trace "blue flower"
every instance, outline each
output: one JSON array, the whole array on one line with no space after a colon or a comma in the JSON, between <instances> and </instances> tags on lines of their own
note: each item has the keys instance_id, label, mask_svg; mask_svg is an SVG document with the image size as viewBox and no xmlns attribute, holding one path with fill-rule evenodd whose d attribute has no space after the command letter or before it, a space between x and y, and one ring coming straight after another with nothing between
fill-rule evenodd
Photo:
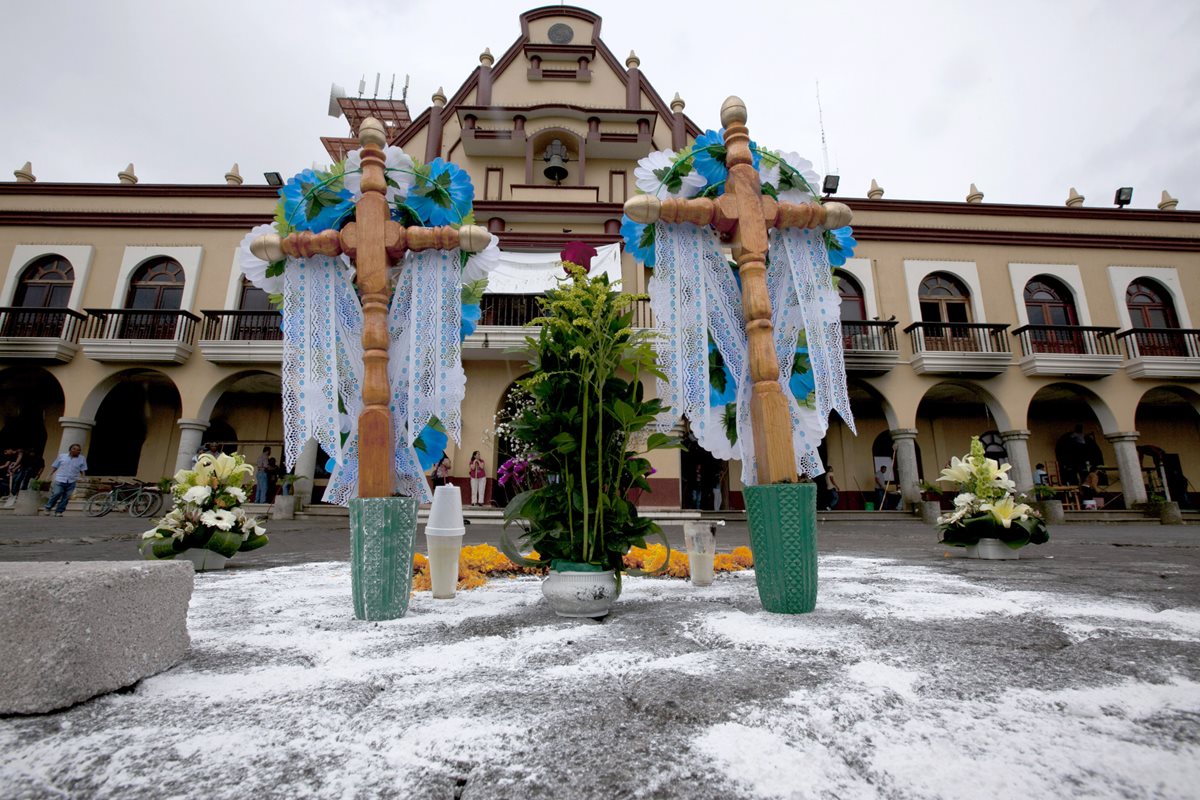
<instances>
[{"instance_id":1,"label":"blue flower","mask_svg":"<svg viewBox=\"0 0 1200 800\"><path fill-rule=\"evenodd\" d=\"M337 462L335 458L330 457L327 461L324 468L326 472L332 474L335 470L337 466Z\"/></svg>"},{"instance_id":2,"label":"blue flower","mask_svg":"<svg viewBox=\"0 0 1200 800\"><path fill-rule=\"evenodd\" d=\"M724 140L724 128L719 131L709 130L697 137L692 149L694 169L706 180L708 186L718 185L717 194L724 193L724 183L728 174L726 163L726 150ZM751 139L750 144L753 166L757 171L760 161L757 144Z\"/></svg>"},{"instance_id":3,"label":"blue flower","mask_svg":"<svg viewBox=\"0 0 1200 800\"><path fill-rule=\"evenodd\" d=\"M351 194L343 187L341 178L330 180L330 174L309 169L301 172L291 178L278 192L283 202L285 218L290 226L300 231L318 232L339 227L348 217L354 205Z\"/></svg>"},{"instance_id":4,"label":"blue flower","mask_svg":"<svg viewBox=\"0 0 1200 800\"><path fill-rule=\"evenodd\" d=\"M804 402L815 389L815 376L814 371L810 370L802 373L793 373L789 380L789 388L798 401Z\"/></svg>"},{"instance_id":5,"label":"blue flower","mask_svg":"<svg viewBox=\"0 0 1200 800\"><path fill-rule=\"evenodd\" d=\"M853 237L853 232L851 226L846 226L829 231L826 240L830 264L835 267L844 265L848 259L853 256L854 249L857 245L857 241Z\"/></svg>"},{"instance_id":6,"label":"blue flower","mask_svg":"<svg viewBox=\"0 0 1200 800\"><path fill-rule=\"evenodd\" d=\"M407 204L420 218L423 224L430 226L460 224L472 210L473 188L469 175L455 164L437 158L425 167L419 167L415 186L409 192Z\"/></svg>"},{"instance_id":7,"label":"blue flower","mask_svg":"<svg viewBox=\"0 0 1200 800\"><path fill-rule=\"evenodd\" d=\"M432 468L440 459L448 444L448 436L445 431L439 430L428 423L422 430L414 445L422 471Z\"/></svg>"},{"instance_id":8,"label":"blue flower","mask_svg":"<svg viewBox=\"0 0 1200 800\"><path fill-rule=\"evenodd\" d=\"M462 311L461 334L463 340L474 332L481 317L481 307L479 303L470 305L462 304Z\"/></svg>"},{"instance_id":9,"label":"blue flower","mask_svg":"<svg viewBox=\"0 0 1200 800\"><path fill-rule=\"evenodd\" d=\"M655 229L653 225L637 223L627 216L624 215L620 231L625 241L625 250L645 266L652 268L655 264L655 252L654 245Z\"/></svg>"}]
</instances>

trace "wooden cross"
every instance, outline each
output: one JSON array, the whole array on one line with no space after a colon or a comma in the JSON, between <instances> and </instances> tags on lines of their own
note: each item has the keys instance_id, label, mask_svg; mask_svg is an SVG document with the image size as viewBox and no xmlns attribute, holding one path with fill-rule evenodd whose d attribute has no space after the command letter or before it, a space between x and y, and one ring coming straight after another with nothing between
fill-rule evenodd
<instances>
[{"instance_id":1,"label":"wooden cross","mask_svg":"<svg viewBox=\"0 0 1200 800\"><path fill-rule=\"evenodd\" d=\"M624 211L635 222L649 224L657 221L711 225L730 243L739 269L752 384L751 417L759 484L797 480L792 436L792 423L787 401L779 381L780 368L774 347L770 300L767 293L765 260L768 247L768 228L839 228L849 223L853 212L841 203L782 203L762 194L758 173L753 164L745 104L740 98L731 95L721 107L728 172L724 194L715 199L702 198L661 200L652 195L638 195L625 202Z\"/></svg>"},{"instance_id":2,"label":"wooden cross","mask_svg":"<svg viewBox=\"0 0 1200 800\"><path fill-rule=\"evenodd\" d=\"M471 253L482 251L490 242L490 234L480 226L405 227L390 219L385 193L385 128L377 119L367 118L359 127L362 169L362 195L356 203L356 220L339 231L297 232L282 238L275 234L262 235L251 244L252 253L271 264L286 257L309 257L315 255L336 256L344 253L354 260L363 311L364 376L362 394L363 404L358 427L359 442L358 493L361 498L392 497L395 488L393 427L389 408L388 351L389 269L409 251L458 248Z\"/></svg>"}]
</instances>

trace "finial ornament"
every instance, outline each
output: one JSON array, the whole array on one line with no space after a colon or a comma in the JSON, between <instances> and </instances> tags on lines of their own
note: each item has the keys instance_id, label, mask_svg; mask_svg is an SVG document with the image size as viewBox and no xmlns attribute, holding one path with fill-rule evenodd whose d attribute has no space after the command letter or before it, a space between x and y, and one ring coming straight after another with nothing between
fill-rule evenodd
<instances>
[{"instance_id":1,"label":"finial ornament","mask_svg":"<svg viewBox=\"0 0 1200 800\"><path fill-rule=\"evenodd\" d=\"M1075 208L1082 207L1084 203L1085 197L1079 194L1074 187L1070 187L1068 197L1065 203L1065 206Z\"/></svg>"},{"instance_id":2,"label":"finial ornament","mask_svg":"<svg viewBox=\"0 0 1200 800\"><path fill-rule=\"evenodd\" d=\"M439 87L437 91L432 96L432 101L434 105L440 108L446 106L447 99L443 87Z\"/></svg>"},{"instance_id":3,"label":"finial ornament","mask_svg":"<svg viewBox=\"0 0 1200 800\"><path fill-rule=\"evenodd\" d=\"M239 165L235 162L229 171L225 175L227 185L236 186L243 184L243 179L240 174Z\"/></svg>"},{"instance_id":4,"label":"finial ornament","mask_svg":"<svg viewBox=\"0 0 1200 800\"><path fill-rule=\"evenodd\" d=\"M285 256L282 249L282 239L276 232L260 236L251 242L250 249L253 255L269 263L274 263L283 260Z\"/></svg>"},{"instance_id":5,"label":"finial ornament","mask_svg":"<svg viewBox=\"0 0 1200 800\"><path fill-rule=\"evenodd\" d=\"M494 63L494 58L489 48L485 48L485 50L480 54L479 59L481 65L491 67Z\"/></svg>"},{"instance_id":6,"label":"finial ornament","mask_svg":"<svg viewBox=\"0 0 1200 800\"><path fill-rule=\"evenodd\" d=\"M974 183L971 183L969 192L966 198L966 202L972 204L978 204L982 202L984 198L984 194L978 189Z\"/></svg>"},{"instance_id":7,"label":"finial ornament","mask_svg":"<svg viewBox=\"0 0 1200 800\"><path fill-rule=\"evenodd\" d=\"M1163 211L1172 211L1176 209L1178 204L1178 198L1172 197L1166 190L1162 190L1162 198L1157 207Z\"/></svg>"},{"instance_id":8,"label":"finial ornament","mask_svg":"<svg viewBox=\"0 0 1200 800\"><path fill-rule=\"evenodd\" d=\"M16 178L17 182L24 183L31 183L36 182L36 177L32 172L32 167L31 162L27 161L22 167L14 171L13 173Z\"/></svg>"},{"instance_id":9,"label":"finial ornament","mask_svg":"<svg viewBox=\"0 0 1200 800\"><path fill-rule=\"evenodd\" d=\"M678 92L676 92L670 104L670 108L673 113L681 113L685 107L685 103Z\"/></svg>"},{"instance_id":10,"label":"finial ornament","mask_svg":"<svg viewBox=\"0 0 1200 800\"><path fill-rule=\"evenodd\" d=\"M135 173L132 161L124 170L118 173L118 177L121 184L130 185L138 184L138 178Z\"/></svg>"},{"instance_id":11,"label":"finial ornament","mask_svg":"<svg viewBox=\"0 0 1200 800\"><path fill-rule=\"evenodd\" d=\"M491 235L486 228L476 225L464 225L458 230L460 248L463 252L472 253L478 253L485 249L491 241Z\"/></svg>"},{"instance_id":12,"label":"finial ornament","mask_svg":"<svg viewBox=\"0 0 1200 800\"><path fill-rule=\"evenodd\" d=\"M727 128L733 125L744 125L747 120L747 110L744 101L740 98L736 96L731 96L726 99L722 105L720 115L722 126Z\"/></svg>"},{"instance_id":13,"label":"finial ornament","mask_svg":"<svg viewBox=\"0 0 1200 800\"><path fill-rule=\"evenodd\" d=\"M632 49L625 63L628 69L637 69L640 65L640 60L634 51Z\"/></svg>"},{"instance_id":14,"label":"finial ornament","mask_svg":"<svg viewBox=\"0 0 1200 800\"><path fill-rule=\"evenodd\" d=\"M382 149L386 144L386 136L384 127L380 121L373 117L368 117L360 124L359 131L359 139L360 145L364 146L373 145Z\"/></svg>"},{"instance_id":15,"label":"finial ornament","mask_svg":"<svg viewBox=\"0 0 1200 800\"><path fill-rule=\"evenodd\" d=\"M877 181L873 177L867 195L869 199L876 200L881 199L884 195L884 189L878 185Z\"/></svg>"}]
</instances>

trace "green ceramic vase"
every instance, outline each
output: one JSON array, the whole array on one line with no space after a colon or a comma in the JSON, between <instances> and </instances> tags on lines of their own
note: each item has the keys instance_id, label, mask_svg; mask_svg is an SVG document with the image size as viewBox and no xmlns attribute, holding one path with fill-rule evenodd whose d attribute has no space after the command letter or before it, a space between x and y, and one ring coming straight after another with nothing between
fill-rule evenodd
<instances>
[{"instance_id":1,"label":"green ceramic vase","mask_svg":"<svg viewBox=\"0 0 1200 800\"><path fill-rule=\"evenodd\" d=\"M351 499L350 504L352 591L356 618L363 620L388 620L403 617L407 610L411 591L417 515L417 500L406 497Z\"/></svg>"},{"instance_id":2,"label":"green ceramic vase","mask_svg":"<svg viewBox=\"0 0 1200 800\"><path fill-rule=\"evenodd\" d=\"M816 486L811 483L750 486L744 488L751 544L759 596L765 610L775 613L794 614L809 613L815 609L818 582L817 555Z\"/></svg>"}]
</instances>

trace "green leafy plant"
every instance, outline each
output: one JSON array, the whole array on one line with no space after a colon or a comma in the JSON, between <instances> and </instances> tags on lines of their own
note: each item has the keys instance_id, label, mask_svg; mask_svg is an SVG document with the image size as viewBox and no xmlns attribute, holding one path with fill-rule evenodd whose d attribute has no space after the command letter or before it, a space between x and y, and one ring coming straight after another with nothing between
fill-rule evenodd
<instances>
[{"instance_id":1,"label":"green leafy plant","mask_svg":"<svg viewBox=\"0 0 1200 800\"><path fill-rule=\"evenodd\" d=\"M644 455L650 451L681 446L676 437L645 431L663 407L658 399L644 399L640 378L659 375L649 332L633 327L633 306L642 296L619 293L603 274L589 279L583 268L564 261L570 279L541 299L543 314L528 324L542 327L537 338L527 337L532 375L518 383L533 399L511 422L511 436L533 452L533 465L548 478L544 484L517 494L505 509L506 524L517 523L523 531L521 542L539 553L536 561L523 557L505 532L501 543L508 557L524 565L623 570L623 557L633 546L646 547L646 537L663 534L657 523L639 516L629 493L650 488L647 478L654 470Z\"/></svg>"}]
</instances>

